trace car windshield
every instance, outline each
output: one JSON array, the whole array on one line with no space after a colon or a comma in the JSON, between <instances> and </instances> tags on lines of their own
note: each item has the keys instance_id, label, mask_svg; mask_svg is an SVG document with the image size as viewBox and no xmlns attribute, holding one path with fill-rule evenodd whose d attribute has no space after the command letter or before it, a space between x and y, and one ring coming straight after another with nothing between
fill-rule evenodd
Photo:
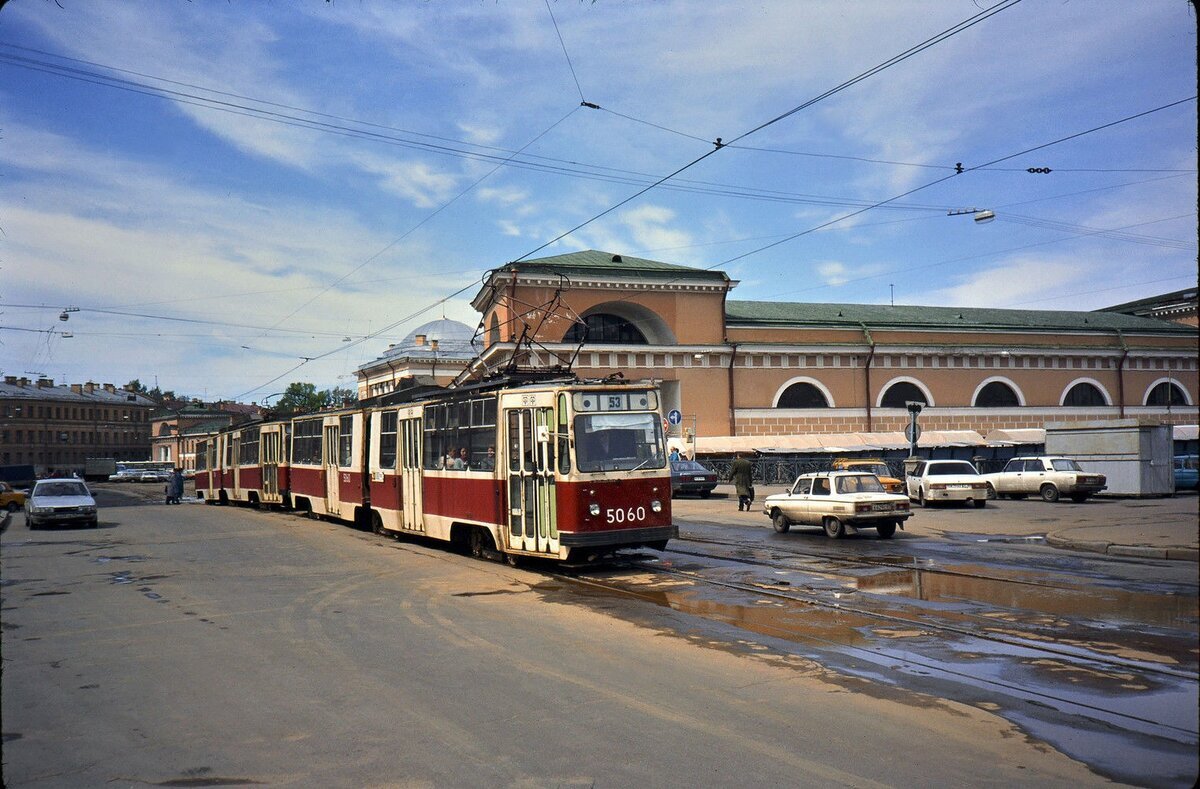
<instances>
[{"instance_id":1,"label":"car windshield","mask_svg":"<svg viewBox=\"0 0 1200 789\"><path fill-rule=\"evenodd\" d=\"M855 463L849 465L848 469L855 471L872 474L878 477L891 477L891 472L885 463Z\"/></svg>"},{"instance_id":2,"label":"car windshield","mask_svg":"<svg viewBox=\"0 0 1200 789\"><path fill-rule=\"evenodd\" d=\"M660 420L656 415L648 413L630 414L591 414L577 416L575 421L576 455L579 470L583 472L616 471L639 469L660 469L666 466Z\"/></svg>"},{"instance_id":3,"label":"car windshield","mask_svg":"<svg viewBox=\"0 0 1200 789\"><path fill-rule=\"evenodd\" d=\"M674 471L694 473L705 473L711 471L698 462L687 460L672 461L671 466Z\"/></svg>"},{"instance_id":4,"label":"car windshield","mask_svg":"<svg viewBox=\"0 0 1200 789\"><path fill-rule=\"evenodd\" d=\"M969 463L965 461L929 463L927 473L930 476L955 475L978 475L977 470Z\"/></svg>"},{"instance_id":5,"label":"car windshield","mask_svg":"<svg viewBox=\"0 0 1200 789\"><path fill-rule=\"evenodd\" d=\"M90 495L87 489L81 482L73 482L65 481L61 482L41 483L36 486L34 492L34 497L82 496Z\"/></svg>"},{"instance_id":6,"label":"car windshield","mask_svg":"<svg viewBox=\"0 0 1200 789\"><path fill-rule=\"evenodd\" d=\"M857 474L838 477L836 481L836 491L841 494L867 492L877 493L885 491L876 476L872 474Z\"/></svg>"},{"instance_id":7,"label":"car windshield","mask_svg":"<svg viewBox=\"0 0 1200 789\"><path fill-rule=\"evenodd\" d=\"M1082 469L1074 459L1064 458L1056 458L1051 461L1051 464L1054 470L1059 471L1082 471Z\"/></svg>"}]
</instances>

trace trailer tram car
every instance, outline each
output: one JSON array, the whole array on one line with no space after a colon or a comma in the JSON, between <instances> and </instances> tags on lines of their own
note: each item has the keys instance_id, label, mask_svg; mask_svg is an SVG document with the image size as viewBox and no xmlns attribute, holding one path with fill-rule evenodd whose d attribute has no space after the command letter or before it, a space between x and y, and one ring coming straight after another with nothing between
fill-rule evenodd
<instances>
[{"instance_id":1,"label":"trailer tram car","mask_svg":"<svg viewBox=\"0 0 1200 789\"><path fill-rule=\"evenodd\" d=\"M386 395L353 408L296 417L290 420L222 432L198 453L197 490L207 501L277 503L319 516L350 522L383 534L423 536L468 548L475 556L532 557L583 562L625 548L644 546L661 549L678 533L671 516L671 479L665 451L658 391L651 385L582 382L565 379L530 383L494 382L413 396Z\"/></svg>"}]
</instances>

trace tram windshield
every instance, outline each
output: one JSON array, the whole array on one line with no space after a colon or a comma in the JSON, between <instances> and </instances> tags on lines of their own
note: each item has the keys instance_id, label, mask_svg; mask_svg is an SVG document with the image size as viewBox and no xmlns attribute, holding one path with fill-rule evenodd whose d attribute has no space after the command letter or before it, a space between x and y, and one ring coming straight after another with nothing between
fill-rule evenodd
<instances>
[{"instance_id":1,"label":"tram windshield","mask_svg":"<svg viewBox=\"0 0 1200 789\"><path fill-rule=\"evenodd\" d=\"M590 414L577 416L575 422L576 454L578 469L582 472L621 471L665 468L666 462L660 420L656 414L648 413L627 414Z\"/></svg>"}]
</instances>

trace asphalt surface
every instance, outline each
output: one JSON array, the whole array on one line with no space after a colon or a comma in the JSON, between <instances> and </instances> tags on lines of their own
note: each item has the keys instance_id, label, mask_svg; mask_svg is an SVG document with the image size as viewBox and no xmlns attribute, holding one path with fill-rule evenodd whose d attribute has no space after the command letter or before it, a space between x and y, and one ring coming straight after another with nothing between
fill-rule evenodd
<instances>
[{"instance_id":1,"label":"asphalt surface","mask_svg":"<svg viewBox=\"0 0 1200 789\"><path fill-rule=\"evenodd\" d=\"M1022 785L1073 786L1106 784L1108 779L1037 740L981 703L961 703L851 677L774 648L769 637L714 625L692 614L518 568L479 561L419 542L396 541L293 515L195 504L169 507L156 503L157 491L100 491L101 528L29 532L17 518L2 534L4 781L7 786L155 785L472 786Z\"/></svg>"}]
</instances>

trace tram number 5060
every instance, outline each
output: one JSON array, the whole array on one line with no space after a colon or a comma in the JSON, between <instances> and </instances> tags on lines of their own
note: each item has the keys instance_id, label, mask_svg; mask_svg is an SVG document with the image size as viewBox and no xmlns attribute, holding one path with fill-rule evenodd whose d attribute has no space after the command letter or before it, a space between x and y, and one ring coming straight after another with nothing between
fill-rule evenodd
<instances>
[{"instance_id":1,"label":"tram number 5060","mask_svg":"<svg viewBox=\"0 0 1200 789\"><path fill-rule=\"evenodd\" d=\"M632 507L626 509L618 508L608 508L606 511L606 519L609 524L643 521L646 517L646 510L644 506Z\"/></svg>"}]
</instances>

